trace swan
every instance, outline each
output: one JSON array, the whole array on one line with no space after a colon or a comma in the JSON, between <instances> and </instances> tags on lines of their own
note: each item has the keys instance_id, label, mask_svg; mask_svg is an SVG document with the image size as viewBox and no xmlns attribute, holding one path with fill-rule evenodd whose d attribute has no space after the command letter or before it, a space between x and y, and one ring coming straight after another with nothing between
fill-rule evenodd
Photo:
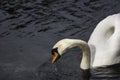
<instances>
[{"instance_id":1,"label":"swan","mask_svg":"<svg viewBox=\"0 0 120 80\"><path fill-rule=\"evenodd\" d=\"M80 68L85 71L89 70L90 68L94 68L107 66L115 64L120 63L120 42L119 44L120 40L120 14L113 14L115 15L111 15L107 17L98 23L96 27L92 33L89 40L87 41L89 42L83 41L85 40L75 39L67 39L69 38L63 39L61 40L56 43L53 47L52 52L53 56L52 63L55 63L66 51L67 50L69 49L77 46L81 48L82 52L82 59L80 64ZM87 79L83 79L85 80L89 80L88 77Z\"/></svg>"}]
</instances>

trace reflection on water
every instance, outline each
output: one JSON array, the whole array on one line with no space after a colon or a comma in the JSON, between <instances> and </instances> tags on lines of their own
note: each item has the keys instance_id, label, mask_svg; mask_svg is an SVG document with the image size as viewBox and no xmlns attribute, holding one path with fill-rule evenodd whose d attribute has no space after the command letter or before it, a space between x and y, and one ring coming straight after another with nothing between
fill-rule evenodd
<instances>
[{"instance_id":1,"label":"reflection on water","mask_svg":"<svg viewBox=\"0 0 120 80\"><path fill-rule=\"evenodd\" d=\"M1 0L0 5L0 80L80 80L81 78L81 72L79 68L79 62L81 58L81 56L78 52L81 50L75 49L72 50L62 58L57 64L53 65L51 63L51 55L50 51L53 45L59 40L63 38L73 38L82 39L86 41L88 41L90 35L93 30L98 22L107 16L112 14L117 13L120 11L120 1L118 0ZM103 68L96 69L92 71L92 75L91 79L94 80L118 80L120 77L118 76L120 72L119 69L119 64L117 67L107 68L103 69Z\"/></svg>"},{"instance_id":2,"label":"reflection on water","mask_svg":"<svg viewBox=\"0 0 120 80\"><path fill-rule=\"evenodd\" d=\"M91 70L92 74L93 74L92 77L93 79L102 80L107 80L105 79L114 80L119 80L120 78L120 64L116 64L111 66L105 67L103 67Z\"/></svg>"}]
</instances>

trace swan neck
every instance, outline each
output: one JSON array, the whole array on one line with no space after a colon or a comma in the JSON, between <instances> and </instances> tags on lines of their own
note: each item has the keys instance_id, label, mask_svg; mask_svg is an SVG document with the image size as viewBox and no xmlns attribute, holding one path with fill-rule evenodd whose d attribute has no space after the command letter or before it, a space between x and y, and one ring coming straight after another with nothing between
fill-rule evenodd
<instances>
[{"instance_id":1,"label":"swan neck","mask_svg":"<svg viewBox=\"0 0 120 80\"><path fill-rule=\"evenodd\" d=\"M82 50L82 58L80 66L82 70L83 68L85 70L90 68L90 48L87 42L80 40L76 40L74 43L75 45L80 47Z\"/></svg>"}]
</instances>

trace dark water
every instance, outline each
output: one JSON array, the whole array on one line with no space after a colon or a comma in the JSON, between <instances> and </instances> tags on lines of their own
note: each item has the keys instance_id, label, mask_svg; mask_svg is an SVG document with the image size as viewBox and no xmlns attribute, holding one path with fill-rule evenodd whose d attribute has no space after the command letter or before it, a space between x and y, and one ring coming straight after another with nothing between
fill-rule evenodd
<instances>
[{"instance_id":1,"label":"dark water","mask_svg":"<svg viewBox=\"0 0 120 80\"><path fill-rule=\"evenodd\" d=\"M88 41L89 37L90 37L91 33L99 21L100 21L107 16L112 14L119 13L120 11L120 0L0 0L0 80L82 80L81 74L81 70L79 69L79 65L81 58L81 52L82 51L77 48L72 49L65 54L58 62L54 65L51 64L51 49L54 44L59 40L65 38L73 38L82 39L86 41ZM102 68L91 70L92 76L91 75L91 80L119 80L120 78L120 64L118 64L106 68Z\"/></svg>"}]
</instances>

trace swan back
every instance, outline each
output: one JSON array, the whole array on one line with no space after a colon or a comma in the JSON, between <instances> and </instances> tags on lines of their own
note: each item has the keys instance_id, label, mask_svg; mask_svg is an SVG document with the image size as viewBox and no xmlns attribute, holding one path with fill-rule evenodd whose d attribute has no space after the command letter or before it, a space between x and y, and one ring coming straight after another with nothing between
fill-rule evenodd
<instances>
[{"instance_id":1,"label":"swan back","mask_svg":"<svg viewBox=\"0 0 120 80\"><path fill-rule=\"evenodd\" d=\"M92 34L88 42L89 46L90 46L91 54L91 66L93 67L97 67L102 66L115 64L120 62L120 42L119 44L120 38L120 14L116 14L109 16L104 19L99 23L98 24Z\"/></svg>"}]
</instances>

